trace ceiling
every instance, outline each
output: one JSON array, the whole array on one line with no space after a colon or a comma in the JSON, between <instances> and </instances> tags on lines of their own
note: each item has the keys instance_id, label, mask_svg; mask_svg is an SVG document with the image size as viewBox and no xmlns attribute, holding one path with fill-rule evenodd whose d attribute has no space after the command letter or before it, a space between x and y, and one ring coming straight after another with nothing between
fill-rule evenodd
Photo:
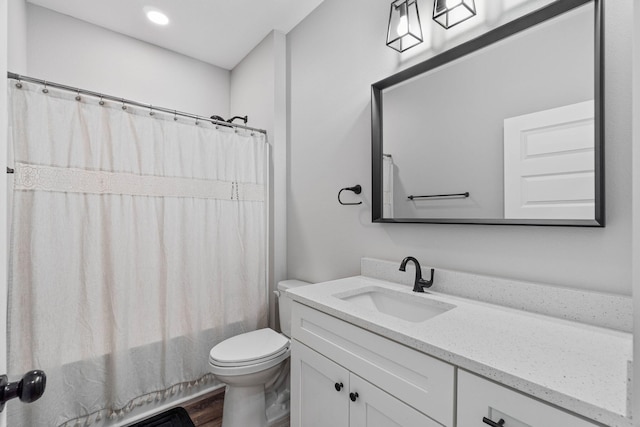
<instances>
[{"instance_id":1,"label":"ceiling","mask_svg":"<svg viewBox=\"0 0 640 427\"><path fill-rule=\"evenodd\" d=\"M318 6L324 0L141 0L28 0L30 3L47 8L108 29L200 60L229 70L234 68L242 59L274 29L286 34ZM163 11L170 19L169 25L162 27L156 25L147 20L144 11L144 7L151 7Z\"/></svg>"}]
</instances>

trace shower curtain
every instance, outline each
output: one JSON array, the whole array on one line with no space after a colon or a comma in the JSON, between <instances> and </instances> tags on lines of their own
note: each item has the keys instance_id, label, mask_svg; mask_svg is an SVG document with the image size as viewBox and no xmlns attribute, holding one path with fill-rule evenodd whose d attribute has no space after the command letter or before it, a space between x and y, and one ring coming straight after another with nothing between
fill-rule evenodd
<instances>
[{"instance_id":1,"label":"shower curtain","mask_svg":"<svg viewBox=\"0 0 640 427\"><path fill-rule=\"evenodd\" d=\"M9 373L13 379L32 369L42 369L48 374L45 395L33 404L9 404L9 426L83 426L124 417L131 409L213 382L207 368L209 348L229 336L267 326L266 245L266 185L268 149L264 134L230 129L171 115L72 93L23 82L19 89L13 80L10 85L10 140L15 168L11 206L9 302Z\"/></svg>"}]
</instances>

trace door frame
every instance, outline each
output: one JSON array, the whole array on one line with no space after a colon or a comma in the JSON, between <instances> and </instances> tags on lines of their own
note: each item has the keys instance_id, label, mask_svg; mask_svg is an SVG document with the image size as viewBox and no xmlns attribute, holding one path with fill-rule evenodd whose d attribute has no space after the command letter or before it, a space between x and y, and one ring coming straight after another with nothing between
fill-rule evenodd
<instances>
[{"instance_id":1,"label":"door frame","mask_svg":"<svg viewBox=\"0 0 640 427\"><path fill-rule=\"evenodd\" d=\"M7 219L7 173L0 173L0 224L4 225L0 227L0 279L0 315L0 375L7 372L7 273L7 232L8 228ZM8 44L8 0L0 0L0 55L0 168L7 165L8 118L7 99ZM0 413L0 427L6 427L6 410Z\"/></svg>"}]
</instances>

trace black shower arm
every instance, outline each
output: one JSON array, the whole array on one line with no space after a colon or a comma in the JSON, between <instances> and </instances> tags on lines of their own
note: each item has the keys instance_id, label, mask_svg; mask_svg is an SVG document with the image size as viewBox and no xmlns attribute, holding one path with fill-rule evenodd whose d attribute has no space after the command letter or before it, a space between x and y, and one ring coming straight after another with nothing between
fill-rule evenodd
<instances>
[{"instance_id":1,"label":"black shower arm","mask_svg":"<svg viewBox=\"0 0 640 427\"><path fill-rule=\"evenodd\" d=\"M248 117L246 114L244 117L240 116L235 116L227 120L227 122L232 123L233 123L234 120L238 119L243 121L246 125L248 121Z\"/></svg>"}]
</instances>

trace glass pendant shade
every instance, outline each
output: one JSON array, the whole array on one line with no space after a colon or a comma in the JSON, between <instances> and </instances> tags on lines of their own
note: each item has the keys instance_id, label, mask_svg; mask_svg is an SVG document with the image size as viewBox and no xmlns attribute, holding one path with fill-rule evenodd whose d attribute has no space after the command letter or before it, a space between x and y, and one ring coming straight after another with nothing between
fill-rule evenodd
<instances>
[{"instance_id":1,"label":"glass pendant shade","mask_svg":"<svg viewBox=\"0 0 640 427\"><path fill-rule=\"evenodd\" d=\"M391 3L390 13L387 37L387 45L400 53L422 42L423 38L417 4L417 0L397 0Z\"/></svg>"},{"instance_id":2,"label":"glass pendant shade","mask_svg":"<svg viewBox=\"0 0 640 427\"><path fill-rule=\"evenodd\" d=\"M434 4L433 19L439 24L446 29L458 24L476 15L475 0L435 0Z\"/></svg>"}]
</instances>

